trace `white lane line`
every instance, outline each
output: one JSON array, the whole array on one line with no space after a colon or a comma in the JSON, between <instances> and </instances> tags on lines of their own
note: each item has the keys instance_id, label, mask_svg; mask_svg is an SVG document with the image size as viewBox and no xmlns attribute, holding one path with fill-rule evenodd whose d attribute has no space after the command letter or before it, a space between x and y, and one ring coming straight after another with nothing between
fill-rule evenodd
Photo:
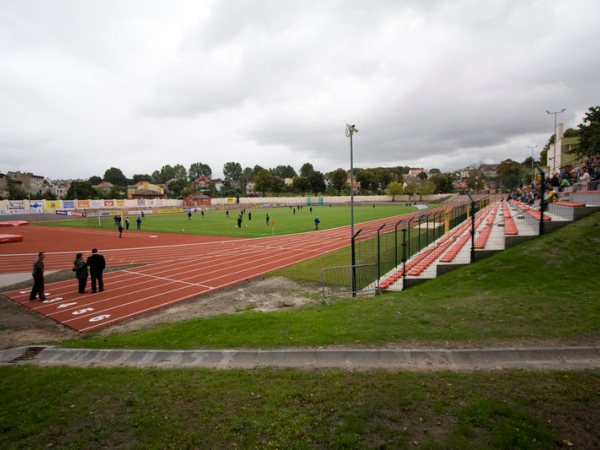
<instances>
[{"instance_id":1,"label":"white lane line","mask_svg":"<svg viewBox=\"0 0 600 450\"><path fill-rule=\"evenodd\" d=\"M137 275L137 276L150 278L164 281L174 283L179 283L191 286L197 286L206 288L213 289L213 287L199 283L192 283L181 280L177 280L175 279L148 274L135 272L125 270L121 272L132 274L130 275Z\"/></svg>"}]
</instances>

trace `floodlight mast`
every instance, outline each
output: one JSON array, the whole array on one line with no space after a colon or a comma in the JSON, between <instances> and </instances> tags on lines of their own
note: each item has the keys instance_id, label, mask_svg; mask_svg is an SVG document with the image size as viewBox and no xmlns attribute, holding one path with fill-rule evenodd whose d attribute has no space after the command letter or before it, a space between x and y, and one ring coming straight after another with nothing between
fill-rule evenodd
<instances>
[{"instance_id":1,"label":"floodlight mast","mask_svg":"<svg viewBox=\"0 0 600 450\"><path fill-rule=\"evenodd\" d=\"M354 124L346 124L345 132L346 136L350 138L350 182L351 204L351 240L354 235L354 185L353 160L353 134L359 131Z\"/></svg>"},{"instance_id":2,"label":"floodlight mast","mask_svg":"<svg viewBox=\"0 0 600 450\"><path fill-rule=\"evenodd\" d=\"M358 132L358 130L354 124L346 124L345 132L346 136L350 138L350 182L351 204L351 228L350 232L351 244L351 269L352 273L351 278L351 284L352 296L356 297L356 266L355 245L354 241L355 237L354 232L354 184L353 161L353 134Z\"/></svg>"}]
</instances>

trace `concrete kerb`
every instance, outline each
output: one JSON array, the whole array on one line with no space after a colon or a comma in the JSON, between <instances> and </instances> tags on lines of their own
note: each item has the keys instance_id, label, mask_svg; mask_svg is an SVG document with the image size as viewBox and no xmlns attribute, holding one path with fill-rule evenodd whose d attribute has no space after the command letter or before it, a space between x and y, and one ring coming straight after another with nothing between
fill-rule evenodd
<instances>
[{"instance_id":1,"label":"concrete kerb","mask_svg":"<svg viewBox=\"0 0 600 450\"><path fill-rule=\"evenodd\" d=\"M309 349L241 350L145 350L123 349L71 349L55 347L31 346L0 351L0 365L33 364L43 366L65 365L79 367L197 368L242 369L265 367L280 368L360 370L380 369L389 370L428 371L448 370L455 371L522 369L533 370L572 370L592 368L600 368L600 346L579 347L529 348L435 349Z\"/></svg>"}]
</instances>

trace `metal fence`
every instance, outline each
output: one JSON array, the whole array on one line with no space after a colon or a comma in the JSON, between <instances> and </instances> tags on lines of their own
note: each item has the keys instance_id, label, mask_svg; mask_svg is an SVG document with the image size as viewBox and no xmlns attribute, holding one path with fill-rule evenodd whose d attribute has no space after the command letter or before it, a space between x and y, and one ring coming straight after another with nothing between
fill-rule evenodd
<instances>
[{"instance_id":1,"label":"metal fence","mask_svg":"<svg viewBox=\"0 0 600 450\"><path fill-rule=\"evenodd\" d=\"M369 295L380 292L379 282L383 275L398 267L425 248L462 223L476 211L482 209L489 204L491 198L485 197L475 201L442 207L437 209L414 213L394 222L390 221L378 226L366 225L358 229L351 241L352 265L324 268L321 272L321 282L324 299L334 296L346 296Z\"/></svg>"}]
</instances>

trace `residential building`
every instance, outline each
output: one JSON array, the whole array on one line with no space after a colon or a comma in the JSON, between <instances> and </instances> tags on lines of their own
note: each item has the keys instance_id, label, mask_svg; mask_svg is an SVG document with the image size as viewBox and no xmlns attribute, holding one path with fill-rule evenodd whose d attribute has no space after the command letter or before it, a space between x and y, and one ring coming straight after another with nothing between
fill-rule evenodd
<instances>
[{"instance_id":1,"label":"residential building","mask_svg":"<svg viewBox=\"0 0 600 450\"><path fill-rule=\"evenodd\" d=\"M44 177L28 172L24 173L18 171L16 172L8 172L7 175L13 182L16 186L27 194L34 195L40 195L45 192L44 187Z\"/></svg>"},{"instance_id":2,"label":"residential building","mask_svg":"<svg viewBox=\"0 0 600 450\"><path fill-rule=\"evenodd\" d=\"M145 181L138 181L135 185L127 187L127 199L146 198L165 198L164 187L161 185L155 184Z\"/></svg>"},{"instance_id":3,"label":"residential building","mask_svg":"<svg viewBox=\"0 0 600 450\"><path fill-rule=\"evenodd\" d=\"M93 188L104 193L105 194L110 193L112 189L114 186L113 184L107 181L102 181L102 182L98 184L93 186Z\"/></svg>"},{"instance_id":4,"label":"residential building","mask_svg":"<svg viewBox=\"0 0 600 450\"><path fill-rule=\"evenodd\" d=\"M190 208L195 207L206 208L211 206L211 197L203 194L196 194L194 195L190 195L186 196L183 200L184 206Z\"/></svg>"},{"instance_id":5,"label":"residential building","mask_svg":"<svg viewBox=\"0 0 600 450\"><path fill-rule=\"evenodd\" d=\"M200 175L192 182L192 186L200 190L207 189L211 186L215 185L214 181L210 179L210 178L203 175Z\"/></svg>"},{"instance_id":6,"label":"residential building","mask_svg":"<svg viewBox=\"0 0 600 450\"><path fill-rule=\"evenodd\" d=\"M418 176L421 172L427 173L424 168L409 168L409 172L408 173L409 177L412 176Z\"/></svg>"}]
</instances>

